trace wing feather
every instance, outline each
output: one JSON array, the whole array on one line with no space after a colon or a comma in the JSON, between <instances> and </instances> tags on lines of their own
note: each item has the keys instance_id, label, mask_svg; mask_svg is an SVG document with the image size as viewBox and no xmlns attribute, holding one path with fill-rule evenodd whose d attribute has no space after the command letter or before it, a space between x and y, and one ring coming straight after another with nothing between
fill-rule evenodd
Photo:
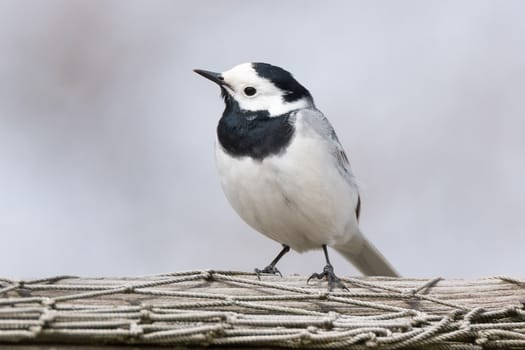
<instances>
[{"instance_id":1,"label":"wing feather","mask_svg":"<svg viewBox=\"0 0 525 350\"><path fill-rule=\"evenodd\" d=\"M351 170L350 163L346 154L336 134L334 129L326 117L319 110L311 108L302 109L297 112L296 118L301 117L305 123L311 127L314 132L315 132L325 139L332 155L335 161L335 165L341 174L349 183L352 186L358 191L356 180ZM359 219L361 204L359 193L355 211L357 220Z\"/></svg>"}]
</instances>

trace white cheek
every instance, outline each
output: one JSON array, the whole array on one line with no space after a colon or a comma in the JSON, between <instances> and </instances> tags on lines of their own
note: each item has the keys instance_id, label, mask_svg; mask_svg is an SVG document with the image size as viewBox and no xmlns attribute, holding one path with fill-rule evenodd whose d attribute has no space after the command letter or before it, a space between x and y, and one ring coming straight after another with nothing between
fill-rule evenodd
<instances>
[{"instance_id":1,"label":"white cheek","mask_svg":"<svg viewBox=\"0 0 525 350\"><path fill-rule=\"evenodd\" d=\"M305 108L311 107L311 103L306 99L302 99L292 102L285 102L281 96L271 96L259 95L252 98L249 98L245 96L236 96L234 97L238 102L241 109L251 111L257 111L261 110L268 111L271 116L278 116L296 109Z\"/></svg>"},{"instance_id":2,"label":"white cheek","mask_svg":"<svg viewBox=\"0 0 525 350\"><path fill-rule=\"evenodd\" d=\"M283 101L281 97L276 95L272 96L264 95L257 95L253 97L247 97L243 95L237 94L235 98L238 102L241 109L250 111L267 110L269 111L270 115L278 115L284 113L288 111L286 105Z\"/></svg>"}]
</instances>

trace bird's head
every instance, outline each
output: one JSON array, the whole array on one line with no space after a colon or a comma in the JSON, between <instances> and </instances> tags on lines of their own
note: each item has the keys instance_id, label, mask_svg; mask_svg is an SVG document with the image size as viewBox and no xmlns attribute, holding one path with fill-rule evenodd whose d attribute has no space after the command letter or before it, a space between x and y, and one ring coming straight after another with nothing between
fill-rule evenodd
<instances>
[{"instance_id":1,"label":"bird's head","mask_svg":"<svg viewBox=\"0 0 525 350\"><path fill-rule=\"evenodd\" d=\"M195 72L208 79L216 83L220 86L227 105L236 102L240 109L248 111L267 111L270 116L277 116L291 111L297 109L310 107L314 106L313 98L307 89L300 84L289 72L279 67L264 63L244 63L234 67L231 69L222 73L217 73L209 71L196 69Z\"/></svg>"}]
</instances>

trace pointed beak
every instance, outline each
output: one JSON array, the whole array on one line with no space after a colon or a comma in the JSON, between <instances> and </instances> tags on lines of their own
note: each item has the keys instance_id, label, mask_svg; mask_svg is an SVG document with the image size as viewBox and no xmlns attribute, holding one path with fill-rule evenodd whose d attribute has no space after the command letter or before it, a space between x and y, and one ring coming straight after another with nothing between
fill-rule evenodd
<instances>
[{"instance_id":1,"label":"pointed beak","mask_svg":"<svg viewBox=\"0 0 525 350\"><path fill-rule=\"evenodd\" d=\"M222 73L218 73L210 71L197 69L192 70L198 74L211 81L219 85L220 86L228 85L224 80L224 79L221 74Z\"/></svg>"}]
</instances>

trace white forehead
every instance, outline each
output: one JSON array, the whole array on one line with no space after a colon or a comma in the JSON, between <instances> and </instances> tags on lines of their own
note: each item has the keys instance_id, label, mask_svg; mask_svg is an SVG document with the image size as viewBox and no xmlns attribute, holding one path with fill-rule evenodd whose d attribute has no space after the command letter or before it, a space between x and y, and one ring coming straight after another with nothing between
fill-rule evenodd
<instances>
[{"instance_id":1,"label":"white forehead","mask_svg":"<svg viewBox=\"0 0 525 350\"><path fill-rule=\"evenodd\" d=\"M271 84L272 83L268 80L259 76L253 67L251 63L242 63L222 73L222 75L226 82L236 85L257 84L263 84L267 83Z\"/></svg>"},{"instance_id":2,"label":"white forehead","mask_svg":"<svg viewBox=\"0 0 525 350\"><path fill-rule=\"evenodd\" d=\"M268 111L271 116L279 115L295 109L307 107L311 105L311 100L304 98L292 102L288 102L283 99L283 95L288 92L283 91L275 85L268 79L259 76L251 63L244 63L234 67L231 69L222 73L221 74L227 84L225 88L236 101L239 105L241 109L253 111L262 110ZM249 86L256 88L258 93L252 97L244 96L243 89Z\"/></svg>"}]
</instances>

